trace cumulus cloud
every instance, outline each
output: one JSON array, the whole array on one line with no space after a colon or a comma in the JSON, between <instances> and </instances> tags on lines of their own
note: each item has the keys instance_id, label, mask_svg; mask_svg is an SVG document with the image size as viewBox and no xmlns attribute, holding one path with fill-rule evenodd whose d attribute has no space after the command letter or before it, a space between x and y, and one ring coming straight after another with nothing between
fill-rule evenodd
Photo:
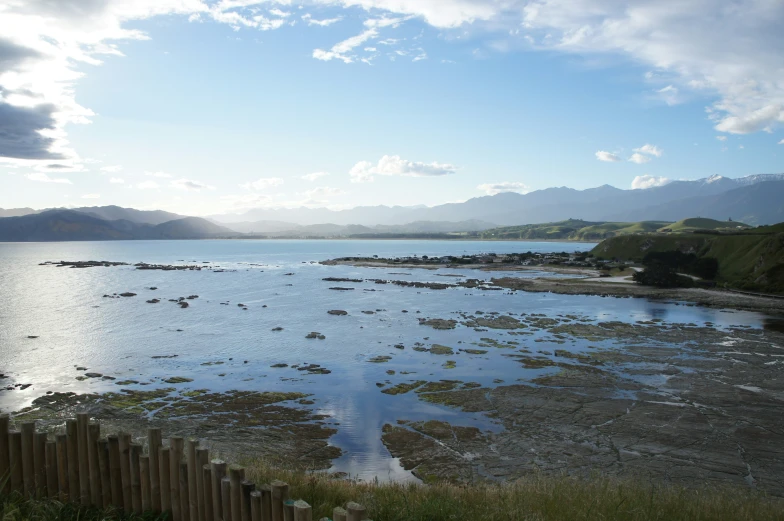
<instances>
[{"instance_id":1,"label":"cumulus cloud","mask_svg":"<svg viewBox=\"0 0 784 521\"><path fill-rule=\"evenodd\" d=\"M338 17L318 20L313 18L311 14L307 13L300 18L304 21L309 25L314 25L324 27L326 27L342 20L342 17Z\"/></svg>"},{"instance_id":2,"label":"cumulus cloud","mask_svg":"<svg viewBox=\"0 0 784 521\"><path fill-rule=\"evenodd\" d=\"M634 178L631 184L631 189L644 189L661 186L665 185L671 182L671 179L664 177L659 177L647 175L642 175Z\"/></svg>"},{"instance_id":3,"label":"cumulus cloud","mask_svg":"<svg viewBox=\"0 0 784 521\"><path fill-rule=\"evenodd\" d=\"M50 183L69 184L73 184L70 180L66 178L50 178L47 174L39 172L27 174L25 177L30 180L40 182Z\"/></svg>"},{"instance_id":4,"label":"cumulus cloud","mask_svg":"<svg viewBox=\"0 0 784 521\"><path fill-rule=\"evenodd\" d=\"M136 188L141 190L154 189L158 189L159 187L158 183L154 181L146 181L136 184Z\"/></svg>"},{"instance_id":5,"label":"cumulus cloud","mask_svg":"<svg viewBox=\"0 0 784 521\"><path fill-rule=\"evenodd\" d=\"M216 188L214 187L198 181L182 178L170 181L170 186L176 189L190 191L213 190Z\"/></svg>"},{"instance_id":6,"label":"cumulus cloud","mask_svg":"<svg viewBox=\"0 0 784 521\"><path fill-rule=\"evenodd\" d=\"M780 145L784 145L784 139L782 139L777 143Z\"/></svg>"},{"instance_id":7,"label":"cumulus cloud","mask_svg":"<svg viewBox=\"0 0 784 521\"><path fill-rule=\"evenodd\" d=\"M261 178L257 180L240 185L241 188L248 190L254 190L259 191L264 190L268 188L279 186L284 184L284 180L280 178Z\"/></svg>"},{"instance_id":8,"label":"cumulus cloud","mask_svg":"<svg viewBox=\"0 0 784 521\"><path fill-rule=\"evenodd\" d=\"M308 174L302 176L301 178L312 182L317 180L318 179L329 175L329 173L327 172L316 172Z\"/></svg>"},{"instance_id":9,"label":"cumulus cloud","mask_svg":"<svg viewBox=\"0 0 784 521\"><path fill-rule=\"evenodd\" d=\"M99 169L103 172L112 173L118 172L122 170L122 166L120 165L110 165L106 166Z\"/></svg>"},{"instance_id":10,"label":"cumulus cloud","mask_svg":"<svg viewBox=\"0 0 784 521\"><path fill-rule=\"evenodd\" d=\"M596 158L601 161L608 162L617 162L621 161L621 157L616 154L606 151L602 151L600 150L595 153Z\"/></svg>"},{"instance_id":11,"label":"cumulus cloud","mask_svg":"<svg viewBox=\"0 0 784 521\"><path fill-rule=\"evenodd\" d=\"M352 182L364 182L373 181L375 175L393 176L424 177L440 176L454 174L458 168L453 165L434 162L430 163L416 162L403 159L397 155L393 156L385 155L375 165L371 162L367 161L363 161L356 163L349 172Z\"/></svg>"},{"instance_id":12,"label":"cumulus cloud","mask_svg":"<svg viewBox=\"0 0 784 521\"><path fill-rule=\"evenodd\" d=\"M90 193L89 194L85 194L80 197L83 199L96 199L100 198L100 194Z\"/></svg>"},{"instance_id":13,"label":"cumulus cloud","mask_svg":"<svg viewBox=\"0 0 784 521\"><path fill-rule=\"evenodd\" d=\"M110 178L109 182L113 184L124 184L125 182L125 180L121 178L117 178L113 177L111 178Z\"/></svg>"},{"instance_id":14,"label":"cumulus cloud","mask_svg":"<svg viewBox=\"0 0 784 521\"><path fill-rule=\"evenodd\" d=\"M639 164L647 163L647 162L651 161L651 157L637 152L635 152L629 159L630 162L633 162Z\"/></svg>"},{"instance_id":15,"label":"cumulus cloud","mask_svg":"<svg viewBox=\"0 0 784 521\"><path fill-rule=\"evenodd\" d=\"M499 183L488 183L477 186L477 189L483 191L489 195L495 195L499 193L506 192L528 193L530 189L528 186L520 182L501 182Z\"/></svg>"},{"instance_id":16,"label":"cumulus cloud","mask_svg":"<svg viewBox=\"0 0 784 521\"><path fill-rule=\"evenodd\" d=\"M663 151L659 147L650 144L646 144L641 147L633 150L639 153L646 154L651 156L660 157L663 155Z\"/></svg>"}]
</instances>

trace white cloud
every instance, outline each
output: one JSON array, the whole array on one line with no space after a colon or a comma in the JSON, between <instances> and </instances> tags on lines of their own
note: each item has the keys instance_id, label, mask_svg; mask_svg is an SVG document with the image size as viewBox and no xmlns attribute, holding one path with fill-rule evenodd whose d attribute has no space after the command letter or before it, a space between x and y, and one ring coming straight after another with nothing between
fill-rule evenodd
<instances>
[{"instance_id":1,"label":"white cloud","mask_svg":"<svg viewBox=\"0 0 784 521\"><path fill-rule=\"evenodd\" d=\"M314 18L308 13L301 17L309 26L314 25L324 27L331 25L340 21L344 18L338 17L326 19L319 20Z\"/></svg>"},{"instance_id":2,"label":"white cloud","mask_svg":"<svg viewBox=\"0 0 784 521\"><path fill-rule=\"evenodd\" d=\"M671 179L664 177L659 177L647 175L644 175L635 177L631 184L631 189L644 189L666 185L672 181Z\"/></svg>"},{"instance_id":3,"label":"white cloud","mask_svg":"<svg viewBox=\"0 0 784 521\"><path fill-rule=\"evenodd\" d=\"M330 175L328 172L322 172L324 171L320 172L316 172L309 174L304 175L300 178L313 182L320 178Z\"/></svg>"},{"instance_id":4,"label":"white cloud","mask_svg":"<svg viewBox=\"0 0 784 521\"><path fill-rule=\"evenodd\" d=\"M661 157L663 154L663 150L654 145L646 144L641 147L633 150L636 152L646 154L657 157Z\"/></svg>"},{"instance_id":5,"label":"white cloud","mask_svg":"<svg viewBox=\"0 0 784 521\"><path fill-rule=\"evenodd\" d=\"M304 193L306 199L300 204L306 205L321 204L325 204L329 199L347 194L344 190L338 188L322 186L323 187L318 187L308 190Z\"/></svg>"},{"instance_id":6,"label":"white cloud","mask_svg":"<svg viewBox=\"0 0 784 521\"><path fill-rule=\"evenodd\" d=\"M221 201L225 204L234 209L242 209L253 208L266 205L272 202L273 198L269 195L265 194L245 194L243 195L239 195L221 196Z\"/></svg>"},{"instance_id":7,"label":"white cloud","mask_svg":"<svg viewBox=\"0 0 784 521\"><path fill-rule=\"evenodd\" d=\"M145 174L147 176L161 178L172 178L173 176L174 175L164 172L160 171L152 172L147 171Z\"/></svg>"},{"instance_id":8,"label":"white cloud","mask_svg":"<svg viewBox=\"0 0 784 521\"><path fill-rule=\"evenodd\" d=\"M430 163L416 162L405 160L396 155L394 156L384 155L376 165L368 161L363 161L356 163L349 172L352 182L363 182L372 181L375 175L394 176L423 177L440 176L454 174L458 168L453 165L434 162Z\"/></svg>"},{"instance_id":9,"label":"white cloud","mask_svg":"<svg viewBox=\"0 0 784 521\"><path fill-rule=\"evenodd\" d=\"M681 103L681 98L679 94L679 89L671 85L669 85L656 91L658 97L664 101L668 105L672 106Z\"/></svg>"},{"instance_id":10,"label":"white cloud","mask_svg":"<svg viewBox=\"0 0 784 521\"><path fill-rule=\"evenodd\" d=\"M355 48L360 46L366 42L379 36L379 29L392 26L396 26L405 21L405 18L382 18L378 19L369 19L364 22L366 29L361 33L351 37L336 44L328 51L320 49L315 49L312 54L314 58L324 61L329 61L333 59L341 60L345 63L354 63L357 59L357 55L353 52Z\"/></svg>"},{"instance_id":11,"label":"white cloud","mask_svg":"<svg viewBox=\"0 0 784 521\"><path fill-rule=\"evenodd\" d=\"M647 163L647 162L651 161L651 157L637 152L635 152L629 159L630 162L633 162L639 164Z\"/></svg>"},{"instance_id":12,"label":"white cloud","mask_svg":"<svg viewBox=\"0 0 784 521\"><path fill-rule=\"evenodd\" d=\"M91 193L89 194L85 194L80 197L83 199L96 199L100 198L100 194Z\"/></svg>"},{"instance_id":13,"label":"white cloud","mask_svg":"<svg viewBox=\"0 0 784 521\"><path fill-rule=\"evenodd\" d=\"M259 191L264 190L271 187L275 187L284 184L284 180L280 178L261 178L257 180L240 185L241 188L248 190L254 190Z\"/></svg>"},{"instance_id":14,"label":"white cloud","mask_svg":"<svg viewBox=\"0 0 784 521\"><path fill-rule=\"evenodd\" d=\"M616 154L606 151L602 151L600 150L595 153L596 158L601 161L608 162L618 162L622 159Z\"/></svg>"},{"instance_id":15,"label":"white cloud","mask_svg":"<svg viewBox=\"0 0 784 521\"><path fill-rule=\"evenodd\" d=\"M477 189L484 191L487 195L495 195L499 193L506 192L528 193L530 189L528 186L520 182L501 182L499 183L488 183L477 186Z\"/></svg>"},{"instance_id":16,"label":"white cloud","mask_svg":"<svg viewBox=\"0 0 784 521\"><path fill-rule=\"evenodd\" d=\"M722 135L718 135L720 136L716 136L716 139L723 142L727 140L727 137Z\"/></svg>"},{"instance_id":17,"label":"white cloud","mask_svg":"<svg viewBox=\"0 0 784 521\"><path fill-rule=\"evenodd\" d=\"M120 165L107 165L109 166L102 167L99 169L103 172L113 173L118 172L122 170L122 166Z\"/></svg>"},{"instance_id":18,"label":"white cloud","mask_svg":"<svg viewBox=\"0 0 784 521\"><path fill-rule=\"evenodd\" d=\"M117 178L113 177L111 178L110 178L109 182L113 184L124 184L125 182L125 180L121 178Z\"/></svg>"},{"instance_id":19,"label":"white cloud","mask_svg":"<svg viewBox=\"0 0 784 521\"><path fill-rule=\"evenodd\" d=\"M216 188L214 187L198 181L181 178L182 179L172 180L170 183L171 187L182 190L190 191L213 190Z\"/></svg>"},{"instance_id":20,"label":"white cloud","mask_svg":"<svg viewBox=\"0 0 784 521\"><path fill-rule=\"evenodd\" d=\"M780 145L784 145L784 139L782 139L777 143Z\"/></svg>"},{"instance_id":21,"label":"white cloud","mask_svg":"<svg viewBox=\"0 0 784 521\"><path fill-rule=\"evenodd\" d=\"M154 181L143 181L145 182L138 183L135 187L141 190L154 189L158 189L159 187L158 183Z\"/></svg>"},{"instance_id":22,"label":"white cloud","mask_svg":"<svg viewBox=\"0 0 784 521\"><path fill-rule=\"evenodd\" d=\"M37 172L35 173L31 173L26 175L25 177L30 180L40 182L52 183L65 184L73 184L70 180L66 178L52 178L44 173Z\"/></svg>"}]
</instances>

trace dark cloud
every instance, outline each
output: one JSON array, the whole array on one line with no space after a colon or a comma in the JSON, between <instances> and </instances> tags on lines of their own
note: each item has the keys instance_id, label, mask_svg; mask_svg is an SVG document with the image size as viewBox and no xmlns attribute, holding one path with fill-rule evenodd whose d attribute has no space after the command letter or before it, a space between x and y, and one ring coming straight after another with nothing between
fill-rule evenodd
<instances>
[{"instance_id":1,"label":"dark cloud","mask_svg":"<svg viewBox=\"0 0 784 521\"><path fill-rule=\"evenodd\" d=\"M52 160L65 159L62 154L53 153L48 150L54 144L54 139L43 136L38 131L56 128L53 114L57 108L52 104L45 104L34 107L18 107L0 101L0 157L23 159L45 159Z\"/></svg>"},{"instance_id":2,"label":"dark cloud","mask_svg":"<svg viewBox=\"0 0 784 521\"><path fill-rule=\"evenodd\" d=\"M36 50L18 45L4 38L0 38L0 72L6 71L11 69L27 59L41 57L40 53Z\"/></svg>"}]
</instances>

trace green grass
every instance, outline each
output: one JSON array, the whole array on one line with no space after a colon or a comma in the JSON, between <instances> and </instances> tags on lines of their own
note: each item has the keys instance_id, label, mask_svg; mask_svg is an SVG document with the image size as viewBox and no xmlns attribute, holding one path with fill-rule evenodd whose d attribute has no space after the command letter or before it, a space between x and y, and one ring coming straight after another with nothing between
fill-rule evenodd
<instances>
[{"instance_id":1,"label":"green grass","mask_svg":"<svg viewBox=\"0 0 784 521\"><path fill-rule=\"evenodd\" d=\"M331 516L332 509L355 500L368 508L368 518L378 521L460 521L465 520L488 521L655 521L771 521L784 519L784 500L769 497L747 489L703 487L689 490L677 487L654 486L649 483L598 478L583 480L566 477L545 477L534 474L523 480L509 484L435 485L361 483L298 471L282 470L263 464L251 464L246 466L246 476L256 483L268 483L275 479L286 481L291 487L291 497L306 500L313 508L313 520ZM163 520L166 516L135 516L65 505L49 500L23 500L19 497L0 497L2 507L0 518L5 521L98 521L103 519L120 521Z\"/></svg>"},{"instance_id":2,"label":"green grass","mask_svg":"<svg viewBox=\"0 0 784 521\"><path fill-rule=\"evenodd\" d=\"M744 229L749 228L749 225L740 222L728 221L722 221L706 218L687 218L672 224L662 226L662 228L672 232L678 233L691 232L699 230L718 230L735 231L740 228Z\"/></svg>"},{"instance_id":3,"label":"green grass","mask_svg":"<svg viewBox=\"0 0 784 521\"><path fill-rule=\"evenodd\" d=\"M536 224L495 228L478 233L483 239L533 239L583 240L590 241L600 240L613 236L640 233L652 233L671 223L660 221L626 222L594 222L574 219L551 223Z\"/></svg>"}]
</instances>

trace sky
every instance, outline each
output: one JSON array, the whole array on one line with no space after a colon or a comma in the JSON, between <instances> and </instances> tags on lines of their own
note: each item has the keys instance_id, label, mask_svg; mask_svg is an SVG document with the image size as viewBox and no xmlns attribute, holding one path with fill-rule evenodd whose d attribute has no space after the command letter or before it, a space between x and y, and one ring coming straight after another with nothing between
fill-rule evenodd
<instances>
[{"instance_id":1,"label":"sky","mask_svg":"<svg viewBox=\"0 0 784 521\"><path fill-rule=\"evenodd\" d=\"M199 215L242 212L255 207L325 207L339 209L362 205L437 205L505 191L527 192L557 185L581 189L607 184L626 189L642 189L681 179L784 172L784 1L775 0L0 0L0 208L116 205Z\"/></svg>"}]
</instances>

